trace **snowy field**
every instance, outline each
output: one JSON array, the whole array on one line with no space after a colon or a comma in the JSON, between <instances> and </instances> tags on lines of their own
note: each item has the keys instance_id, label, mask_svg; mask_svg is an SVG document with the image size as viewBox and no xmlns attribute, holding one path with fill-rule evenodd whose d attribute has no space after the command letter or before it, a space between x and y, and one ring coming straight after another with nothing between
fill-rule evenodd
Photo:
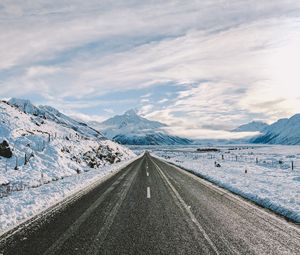
<instances>
[{"instance_id":1,"label":"snowy field","mask_svg":"<svg viewBox=\"0 0 300 255\"><path fill-rule=\"evenodd\" d=\"M191 171L216 184L255 202L295 221L300 222L300 146L268 146L246 145L234 145L230 146L198 147L133 147L134 151L139 154L146 149L158 156L166 160ZM216 150L210 151L206 151L207 148Z\"/></svg>"}]
</instances>

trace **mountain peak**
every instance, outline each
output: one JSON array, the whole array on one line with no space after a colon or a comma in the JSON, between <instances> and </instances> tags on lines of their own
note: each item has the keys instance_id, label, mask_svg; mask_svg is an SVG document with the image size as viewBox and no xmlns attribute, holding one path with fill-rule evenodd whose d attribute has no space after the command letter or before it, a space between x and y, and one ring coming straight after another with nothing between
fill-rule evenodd
<instances>
[{"instance_id":1,"label":"mountain peak","mask_svg":"<svg viewBox=\"0 0 300 255\"><path fill-rule=\"evenodd\" d=\"M134 109L130 109L122 115L117 115L99 124L97 128L107 137L116 141L122 144L137 145L174 145L178 144L185 145L193 143L188 139L170 135L162 129L168 125L157 121L149 120L137 114L137 111Z\"/></svg>"},{"instance_id":2,"label":"mountain peak","mask_svg":"<svg viewBox=\"0 0 300 255\"><path fill-rule=\"evenodd\" d=\"M134 116L138 115L136 110L134 109L130 109L128 110L123 114L129 116Z\"/></svg>"},{"instance_id":3,"label":"mountain peak","mask_svg":"<svg viewBox=\"0 0 300 255\"><path fill-rule=\"evenodd\" d=\"M30 102L32 101L25 99L12 98L7 102L11 105L17 108L25 113L34 114L38 114L39 109Z\"/></svg>"}]
</instances>

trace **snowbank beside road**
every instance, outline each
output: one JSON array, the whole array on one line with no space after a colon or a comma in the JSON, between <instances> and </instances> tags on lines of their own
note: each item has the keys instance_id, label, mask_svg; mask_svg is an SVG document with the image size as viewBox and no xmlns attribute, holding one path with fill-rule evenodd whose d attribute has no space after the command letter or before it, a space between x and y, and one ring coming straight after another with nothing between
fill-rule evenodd
<instances>
[{"instance_id":1,"label":"snowbank beside road","mask_svg":"<svg viewBox=\"0 0 300 255\"><path fill-rule=\"evenodd\" d=\"M25 221L46 210L52 206L60 202L82 190L86 189L92 185L93 186L114 174L138 158L136 157L129 160L100 168L78 175L67 177L63 179L40 186L36 188L32 188L10 194L9 196L1 198L0 203L0 235Z\"/></svg>"}]
</instances>

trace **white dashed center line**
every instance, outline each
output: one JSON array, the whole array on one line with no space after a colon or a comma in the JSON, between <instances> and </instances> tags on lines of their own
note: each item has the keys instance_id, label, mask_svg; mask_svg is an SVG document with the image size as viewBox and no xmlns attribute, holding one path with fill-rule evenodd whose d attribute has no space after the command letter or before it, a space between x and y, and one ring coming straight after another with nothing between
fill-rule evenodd
<instances>
[{"instance_id":1,"label":"white dashed center line","mask_svg":"<svg viewBox=\"0 0 300 255\"><path fill-rule=\"evenodd\" d=\"M149 198L150 200L151 196L150 191L150 187L147 187L147 198Z\"/></svg>"}]
</instances>

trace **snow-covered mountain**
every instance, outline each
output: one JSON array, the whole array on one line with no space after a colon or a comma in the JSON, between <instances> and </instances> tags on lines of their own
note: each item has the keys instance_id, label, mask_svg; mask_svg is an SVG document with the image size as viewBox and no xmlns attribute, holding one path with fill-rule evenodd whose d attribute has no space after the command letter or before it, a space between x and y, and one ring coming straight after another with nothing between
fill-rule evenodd
<instances>
[{"instance_id":1,"label":"snow-covered mountain","mask_svg":"<svg viewBox=\"0 0 300 255\"><path fill-rule=\"evenodd\" d=\"M137 114L135 110L130 110L121 115L117 115L101 123L90 123L94 128L100 130L103 135L118 142L122 144L135 145L174 145L189 144L192 142L188 139L179 137L168 134L162 129L168 125L156 121L152 121L142 117Z\"/></svg>"},{"instance_id":2,"label":"snow-covered mountain","mask_svg":"<svg viewBox=\"0 0 300 255\"><path fill-rule=\"evenodd\" d=\"M7 183L13 184L22 182L27 187L39 186L68 176L79 174L86 171L125 160L133 157L134 153L128 149L118 144L107 139L99 132L90 127L71 118L48 106L34 106L29 100L13 99L8 102L0 101L0 185Z\"/></svg>"},{"instance_id":3,"label":"snow-covered mountain","mask_svg":"<svg viewBox=\"0 0 300 255\"><path fill-rule=\"evenodd\" d=\"M234 132L254 132L258 131L260 132L264 132L264 131L269 125L266 123L259 121L252 121L252 122L242 125L237 128L231 131Z\"/></svg>"},{"instance_id":4,"label":"snow-covered mountain","mask_svg":"<svg viewBox=\"0 0 300 255\"><path fill-rule=\"evenodd\" d=\"M101 123L102 128L101 129L102 133L107 137L109 138L113 138L118 135L123 134L121 135L128 134L143 134L149 132L155 131L160 128L165 127L166 127L166 125L162 123L156 121L152 121L142 117L137 114L135 110L128 110L130 111L126 111L123 115L117 115Z\"/></svg>"},{"instance_id":5,"label":"snow-covered mountain","mask_svg":"<svg viewBox=\"0 0 300 255\"><path fill-rule=\"evenodd\" d=\"M82 135L89 137L93 137L101 139L105 137L99 132L86 124L86 123L75 120L65 115L54 108L49 106L35 106L28 100L12 98L8 101L8 105L9 104L16 107L20 110L27 114L32 115L36 117L35 119L40 121L45 120L52 121L62 126L73 129L73 130Z\"/></svg>"},{"instance_id":6,"label":"snow-covered mountain","mask_svg":"<svg viewBox=\"0 0 300 255\"><path fill-rule=\"evenodd\" d=\"M300 114L296 114L290 118L281 119L269 126L265 129L263 134L259 136L252 139L251 138L251 142L256 143L274 144L295 145L299 145L300 143Z\"/></svg>"}]
</instances>

